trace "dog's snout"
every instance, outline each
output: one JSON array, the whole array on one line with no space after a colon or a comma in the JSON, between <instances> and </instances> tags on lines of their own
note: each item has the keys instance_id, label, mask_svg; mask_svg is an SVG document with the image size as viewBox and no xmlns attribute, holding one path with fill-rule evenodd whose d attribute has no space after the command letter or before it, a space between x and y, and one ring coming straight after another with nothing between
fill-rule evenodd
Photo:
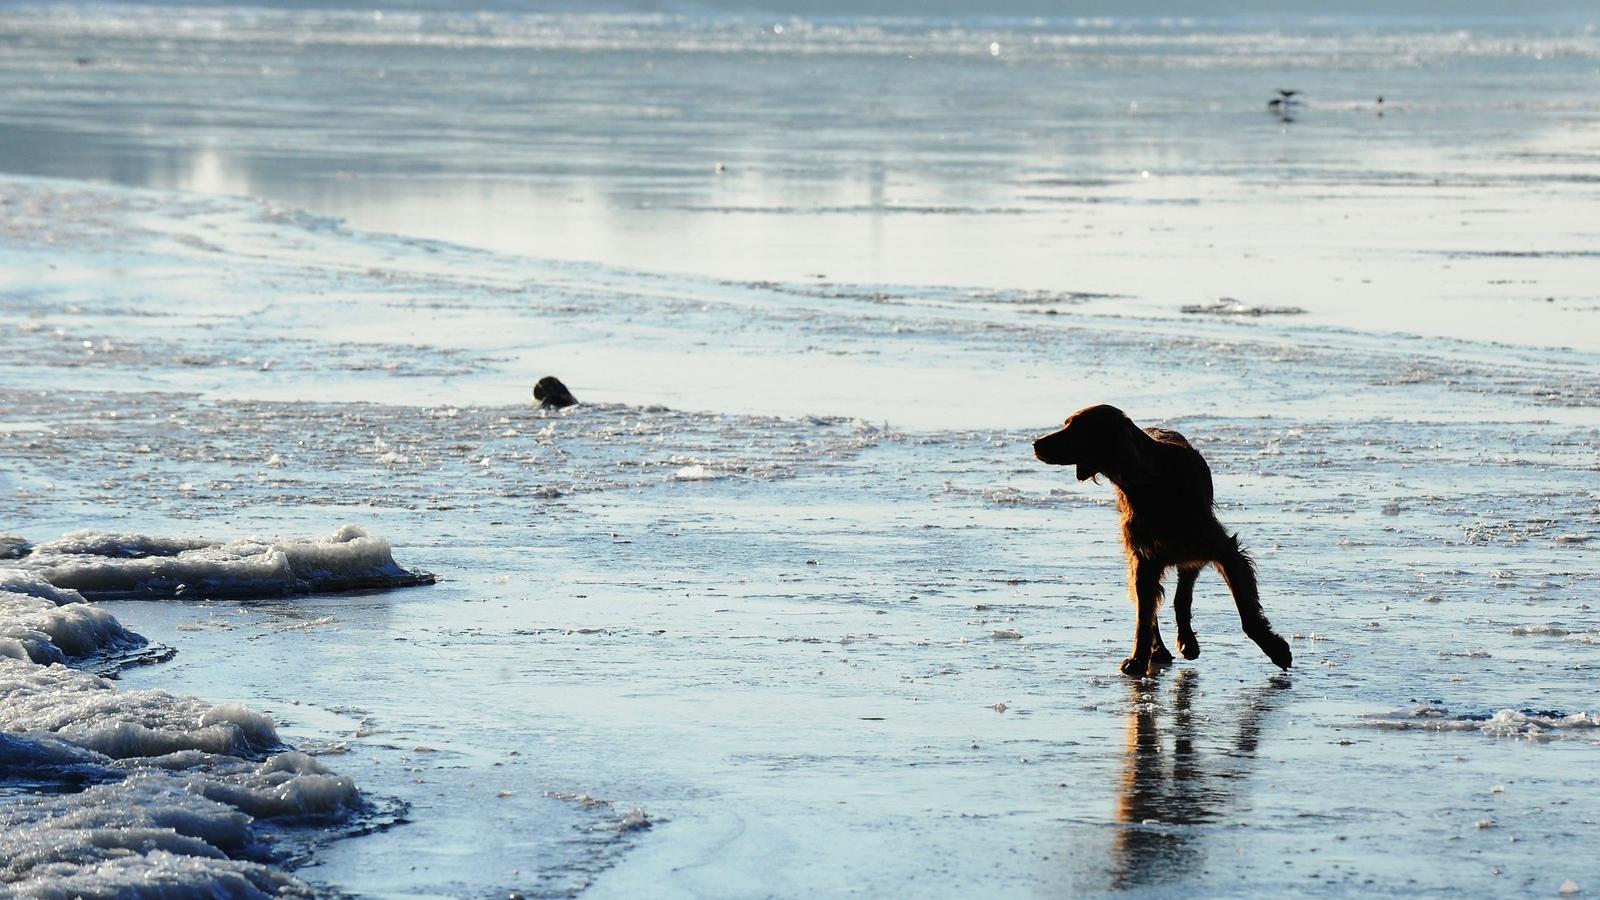
<instances>
[{"instance_id":1,"label":"dog's snout","mask_svg":"<svg viewBox=\"0 0 1600 900\"><path fill-rule=\"evenodd\" d=\"M1061 464L1068 461L1062 458L1062 450L1059 431L1051 434L1038 437L1033 443L1034 454L1037 459L1048 464Z\"/></svg>"}]
</instances>

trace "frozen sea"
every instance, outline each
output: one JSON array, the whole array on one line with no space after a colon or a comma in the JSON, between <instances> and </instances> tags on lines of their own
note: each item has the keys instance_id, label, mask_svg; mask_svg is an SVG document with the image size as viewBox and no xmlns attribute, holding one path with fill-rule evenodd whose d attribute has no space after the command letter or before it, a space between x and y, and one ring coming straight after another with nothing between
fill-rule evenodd
<instances>
[{"instance_id":1,"label":"frozen sea","mask_svg":"<svg viewBox=\"0 0 1600 900\"><path fill-rule=\"evenodd\" d=\"M369 897L1580 896L1600 891L1600 613L1600 40L1593 17L1109 19L799 17L724 13L533 13L3 4L0 12L0 534L0 648L0 893L109 896L155 871L173 891ZM1145 681L1118 674L1132 626L1110 489L1035 463L1029 443L1077 408L1102 401L1187 435L1212 465L1221 516L1257 556L1267 612L1294 647L1295 667L1281 674L1242 635L1219 577L1202 576L1195 613L1205 655ZM585 402L560 412L529 403L532 383L555 373ZM1304 99L1282 116L1265 106L1283 88Z\"/></svg>"}]
</instances>

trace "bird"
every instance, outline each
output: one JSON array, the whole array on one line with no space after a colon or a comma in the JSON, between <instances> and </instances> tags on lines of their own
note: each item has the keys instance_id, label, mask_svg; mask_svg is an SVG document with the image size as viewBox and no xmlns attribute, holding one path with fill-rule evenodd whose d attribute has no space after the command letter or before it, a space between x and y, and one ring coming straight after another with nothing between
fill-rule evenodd
<instances>
[{"instance_id":1,"label":"bird","mask_svg":"<svg viewBox=\"0 0 1600 900\"><path fill-rule=\"evenodd\" d=\"M1280 89L1278 91L1280 96L1271 100L1267 104L1269 108L1277 110L1299 105L1299 101L1294 98L1300 93L1298 90Z\"/></svg>"},{"instance_id":2,"label":"bird","mask_svg":"<svg viewBox=\"0 0 1600 900\"><path fill-rule=\"evenodd\" d=\"M1293 122L1293 112L1299 108L1300 102L1296 97L1300 93L1298 90L1278 89L1279 96L1268 101L1267 106L1270 112L1274 113L1282 122Z\"/></svg>"}]
</instances>

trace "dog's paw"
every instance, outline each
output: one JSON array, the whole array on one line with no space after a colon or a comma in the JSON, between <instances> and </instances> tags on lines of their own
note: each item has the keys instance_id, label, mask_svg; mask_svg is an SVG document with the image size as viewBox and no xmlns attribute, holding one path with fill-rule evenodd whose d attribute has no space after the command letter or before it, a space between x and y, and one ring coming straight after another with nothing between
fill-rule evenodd
<instances>
[{"instance_id":1,"label":"dog's paw","mask_svg":"<svg viewBox=\"0 0 1600 900\"><path fill-rule=\"evenodd\" d=\"M1200 655L1201 651L1196 635L1192 632L1185 633L1180 632L1177 638L1177 643L1179 651L1185 660L1194 660Z\"/></svg>"},{"instance_id":2,"label":"dog's paw","mask_svg":"<svg viewBox=\"0 0 1600 900\"><path fill-rule=\"evenodd\" d=\"M1120 670L1124 675L1135 678L1143 678L1149 673L1149 657L1130 656L1121 663Z\"/></svg>"},{"instance_id":3,"label":"dog's paw","mask_svg":"<svg viewBox=\"0 0 1600 900\"><path fill-rule=\"evenodd\" d=\"M1276 665L1285 670L1291 667L1293 658L1291 650L1287 642L1280 636L1274 633L1269 632L1263 635L1254 637L1255 641Z\"/></svg>"}]
</instances>

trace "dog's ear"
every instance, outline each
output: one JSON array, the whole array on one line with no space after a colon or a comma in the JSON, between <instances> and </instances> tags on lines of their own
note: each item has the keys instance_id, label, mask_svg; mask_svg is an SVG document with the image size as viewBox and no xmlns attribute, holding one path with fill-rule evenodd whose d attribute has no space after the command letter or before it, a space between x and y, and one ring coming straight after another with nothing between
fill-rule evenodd
<instances>
[{"instance_id":1,"label":"dog's ear","mask_svg":"<svg viewBox=\"0 0 1600 900\"><path fill-rule=\"evenodd\" d=\"M1153 473L1151 463L1145 452L1149 440L1140 440L1147 435L1130 419L1124 418L1112 439L1120 469L1119 474L1125 483L1135 484L1146 479Z\"/></svg>"}]
</instances>

